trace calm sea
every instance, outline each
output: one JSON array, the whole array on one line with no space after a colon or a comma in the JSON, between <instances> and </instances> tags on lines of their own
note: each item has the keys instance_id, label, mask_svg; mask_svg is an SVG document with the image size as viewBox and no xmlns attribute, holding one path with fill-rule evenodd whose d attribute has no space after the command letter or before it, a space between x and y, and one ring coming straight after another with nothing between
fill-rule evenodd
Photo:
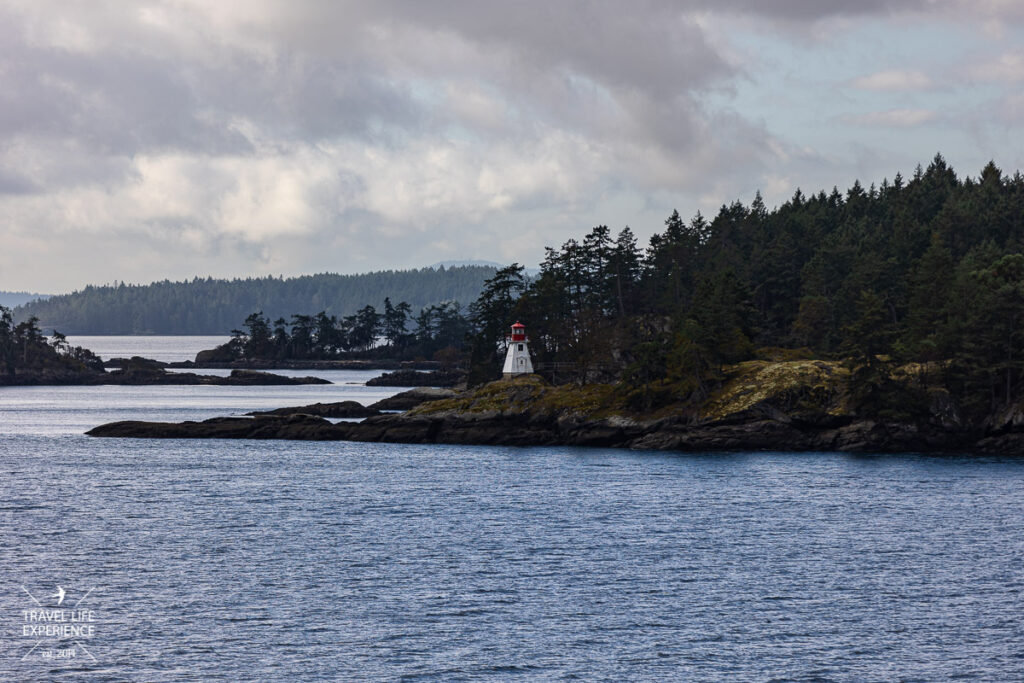
<instances>
[{"instance_id":1,"label":"calm sea","mask_svg":"<svg viewBox=\"0 0 1024 683\"><path fill-rule=\"evenodd\" d=\"M332 372L335 385L288 387L49 387L0 389L0 623L0 680L204 681L333 680L587 680L859 681L1024 680L1024 459L776 453L682 454L558 448L499 448L333 443L90 439L82 431L114 419L197 419L267 407L349 399L369 403L395 390L364 386L371 373ZM149 336L130 348L149 349L183 344Z\"/></svg>"},{"instance_id":2,"label":"calm sea","mask_svg":"<svg viewBox=\"0 0 1024 683\"><path fill-rule=\"evenodd\" d=\"M167 362L193 361L199 351L211 349L228 341L231 337L225 336L102 336L70 335L67 341L72 345L88 348L105 360L113 358L129 358L133 356L141 356Z\"/></svg>"}]
</instances>

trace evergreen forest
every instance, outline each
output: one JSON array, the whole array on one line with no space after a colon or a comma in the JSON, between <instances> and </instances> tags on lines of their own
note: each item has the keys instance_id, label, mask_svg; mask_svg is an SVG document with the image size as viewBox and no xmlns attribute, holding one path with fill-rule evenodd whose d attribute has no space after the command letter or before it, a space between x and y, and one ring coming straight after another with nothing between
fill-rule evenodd
<instances>
[{"instance_id":1,"label":"evergreen forest","mask_svg":"<svg viewBox=\"0 0 1024 683\"><path fill-rule=\"evenodd\" d=\"M471 385L498 377L508 326L517 319L527 324L534 358L541 372L581 381L615 381L639 411L670 402L704 400L720 380L725 366L750 359L828 358L845 360L851 371L851 391L864 413L906 419L925 409L928 387L944 386L967 416L985 415L1018 397L1024 378L1024 179L1019 172L1008 177L990 162L977 177L959 177L939 154L926 167L870 185L807 195L798 189L783 205L769 210L758 194L748 206L734 201L709 219L698 213L687 221L674 211L644 247L627 226L616 233L604 225L547 252L538 277L528 280L519 264L496 271L467 310L449 309L439 316L423 310L416 321L408 304L391 305L380 315L372 306L343 321L308 315L299 319L299 346L322 355L352 350L405 357L455 348L467 362ZM283 318L275 325L258 313L234 339L238 355L267 355L257 345L288 356L289 333ZM912 374L916 381L894 381L900 375Z\"/></svg>"},{"instance_id":2,"label":"evergreen forest","mask_svg":"<svg viewBox=\"0 0 1024 683\"><path fill-rule=\"evenodd\" d=\"M38 320L34 318L15 324L10 309L0 304L0 384L5 384L18 372L61 374L91 371L103 372L103 362L89 350L78 346L72 346L63 334L56 332L48 339L38 326Z\"/></svg>"},{"instance_id":3,"label":"evergreen forest","mask_svg":"<svg viewBox=\"0 0 1024 683\"><path fill-rule=\"evenodd\" d=\"M1024 378L1024 175L1006 176L991 162L975 177L959 177L939 154L926 167L865 187L856 181L849 189L806 195L798 188L787 202L769 211L758 194L749 206L738 202L723 206L710 221L699 213L687 222L674 212L643 249L627 227L615 235L603 225L557 249L549 248L539 278L525 286L512 276L505 282L490 281L478 303L480 335L474 346L478 367L493 368L493 359L481 363L498 337L498 326L518 317L529 325L537 360L572 363L580 376L606 376L636 388L634 399L645 407L680 398L703 400L721 376L722 366L758 357L845 358L851 369L851 391L865 414L907 418L925 407L927 386L945 386L967 415L987 414L1015 400ZM915 374L918 383L893 381L899 372Z\"/></svg>"}]
</instances>

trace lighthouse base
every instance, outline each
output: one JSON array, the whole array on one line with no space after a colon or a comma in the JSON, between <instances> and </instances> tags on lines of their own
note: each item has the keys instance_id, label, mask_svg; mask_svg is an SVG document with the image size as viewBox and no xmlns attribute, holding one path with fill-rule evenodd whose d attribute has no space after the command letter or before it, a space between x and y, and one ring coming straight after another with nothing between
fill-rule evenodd
<instances>
[{"instance_id":1,"label":"lighthouse base","mask_svg":"<svg viewBox=\"0 0 1024 683\"><path fill-rule=\"evenodd\" d=\"M515 342L509 347L502 370L504 378L509 379L514 377L533 373L533 366L527 346L526 342Z\"/></svg>"}]
</instances>

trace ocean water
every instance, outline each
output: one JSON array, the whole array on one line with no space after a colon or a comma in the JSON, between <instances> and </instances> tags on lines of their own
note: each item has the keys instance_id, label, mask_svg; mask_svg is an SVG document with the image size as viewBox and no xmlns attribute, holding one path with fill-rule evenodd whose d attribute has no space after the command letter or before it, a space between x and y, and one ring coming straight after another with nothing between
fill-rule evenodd
<instances>
[{"instance_id":1,"label":"ocean water","mask_svg":"<svg viewBox=\"0 0 1024 683\"><path fill-rule=\"evenodd\" d=\"M368 373L331 373L336 385L292 387L45 387L0 389L0 680L125 681L429 680L1024 681L1024 459L959 456L861 456L827 453L683 454L596 449L468 447L334 443L91 439L81 432L113 419L197 419L261 408L350 398L368 403L398 390L364 387ZM62 611L70 637L60 640L40 634L38 618Z\"/></svg>"},{"instance_id":2,"label":"ocean water","mask_svg":"<svg viewBox=\"0 0 1024 683\"><path fill-rule=\"evenodd\" d=\"M80 346L90 349L104 360L115 358L129 358L133 356L141 356L167 362L194 361L197 353L203 350L211 349L228 341L231 337L225 336L132 336L68 335L68 342L74 346Z\"/></svg>"}]
</instances>

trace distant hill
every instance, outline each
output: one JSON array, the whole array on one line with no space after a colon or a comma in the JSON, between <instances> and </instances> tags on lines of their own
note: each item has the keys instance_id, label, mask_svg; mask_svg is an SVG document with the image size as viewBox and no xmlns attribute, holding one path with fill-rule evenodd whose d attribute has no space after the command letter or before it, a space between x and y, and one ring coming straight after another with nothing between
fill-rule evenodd
<instances>
[{"instance_id":1,"label":"distant hill","mask_svg":"<svg viewBox=\"0 0 1024 683\"><path fill-rule=\"evenodd\" d=\"M430 267L435 269L443 267L445 268L469 266L480 266L491 267L499 269L504 267L509 264L502 264L497 262L482 260L452 260L448 261L443 261L432 264Z\"/></svg>"},{"instance_id":2,"label":"distant hill","mask_svg":"<svg viewBox=\"0 0 1024 683\"><path fill-rule=\"evenodd\" d=\"M66 334L128 335L133 334L227 334L240 327L250 313L261 310L272 320L298 313L313 314L324 311L331 315L347 316L369 303L381 311L386 296L394 303L406 301L416 313L425 306L452 300L467 305L476 299L484 282L497 271L493 266L462 266L374 272L352 275L326 273L285 279L271 277L226 280L209 278L178 282L165 281L144 285L119 284L87 287L80 291L26 304L14 310L15 320L23 320L32 315L38 316L42 330L56 329Z\"/></svg>"},{"instance_id":3,"label":"distant hill","mask_svg":"<svg viewBox=\"0 0 1024 683\"><path fill-rule=\"evenodd\" d=\"M492 267L496 269L500 269L512 264L504 264L496 262L483 260L454 260L452 261L444 261L436 263L430 266L432 268L446 268L466 266L479 266ZM536 277L540 272L539 268L525 267L524 274L529 278Z\"/></svg>"},{"instance_id":4,"label":"distant hill","mask_svg":"<svg viewBox=\"0 0 1024 683\"><path fill-rule=\"evenodd\" d=\"M52 295L26 292L18 292L0 291L0 306L11 308L16 307L37 299L46 299Z\"/></svg>"}]
</instances>

